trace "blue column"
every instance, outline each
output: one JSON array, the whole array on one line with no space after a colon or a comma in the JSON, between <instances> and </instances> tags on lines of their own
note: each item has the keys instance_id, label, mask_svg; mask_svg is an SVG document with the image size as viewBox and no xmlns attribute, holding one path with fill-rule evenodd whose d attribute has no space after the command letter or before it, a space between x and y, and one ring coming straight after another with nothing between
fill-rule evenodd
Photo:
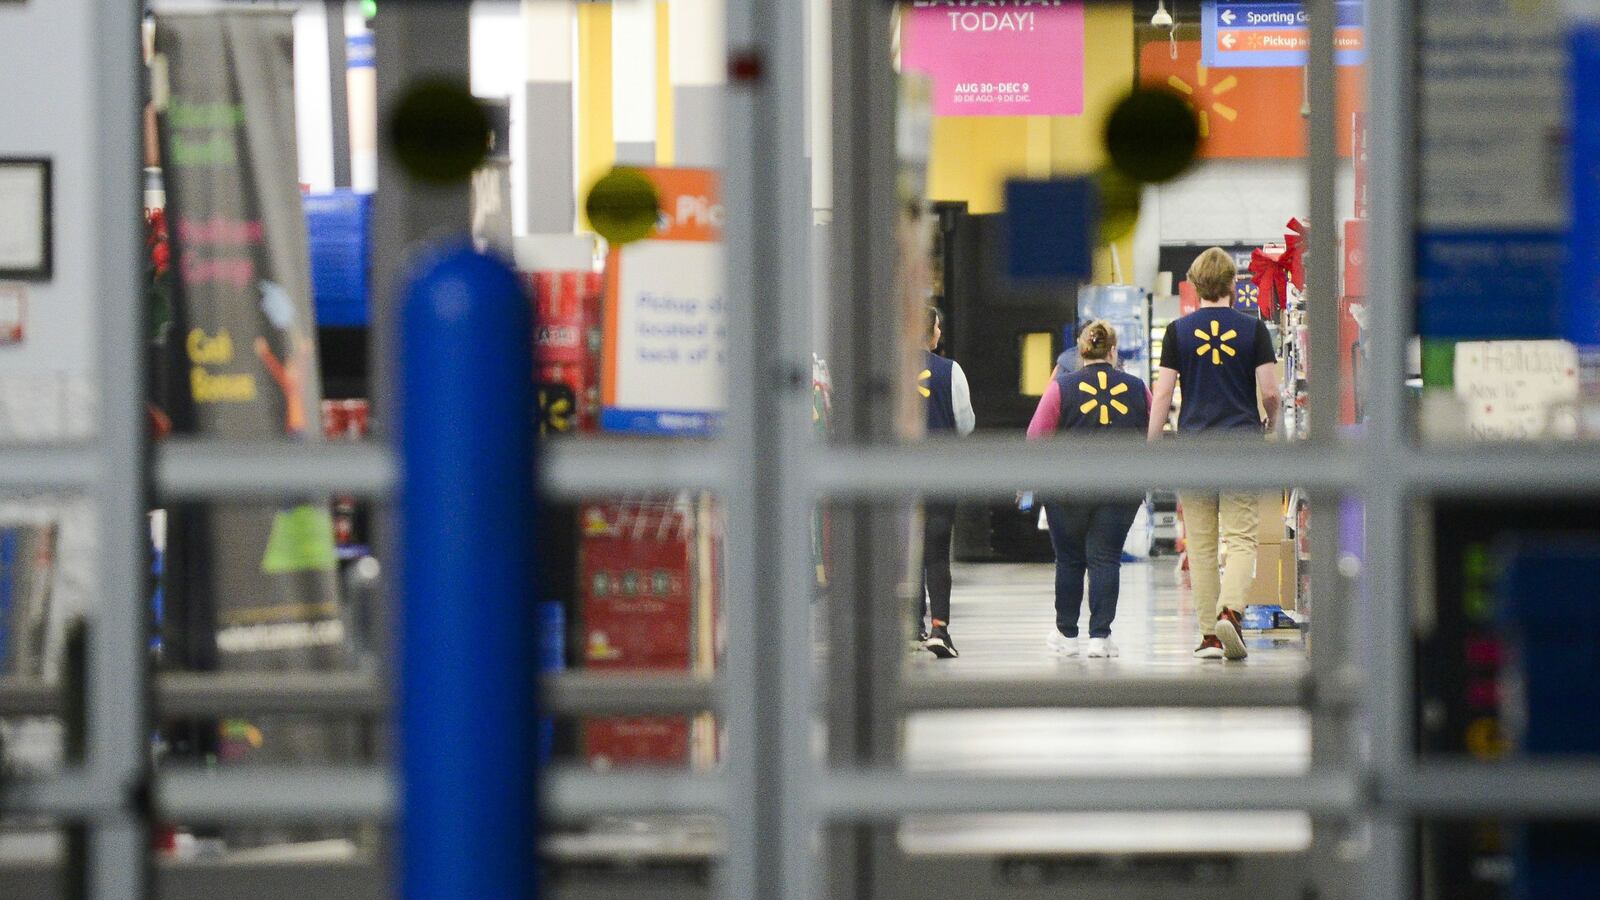
<instances>
[{"instance_id":1,"label":"blue column","mask_svg":"<svg viewBox=\"0 0 1600 900\"><path fill-rule=\"evenodd\" d=\"M402 475L399 498L401 593L396 609L401 629L399 731L402 800L399 873L406 900L511 900L536 896L536 574L533 558L537 504L534 477L531 308L512 269L498 259L478 253L464 242L444 247L423 259L407 286L401 314L399 440Z\"/></svg>"},{"instance_id":2,"label":"blue column","mask_svg":"<svg viewBox=\"0 0 1600 900\"><path fill-rule=\"evenodd\" d=\"M1600 120L1600 21L1600 17L1592 13L1571 20L1568 40L1569 224L1563 305L1563 337L1577 345L1588 358L1600 351Z\"/></svg>"}]
</instances>

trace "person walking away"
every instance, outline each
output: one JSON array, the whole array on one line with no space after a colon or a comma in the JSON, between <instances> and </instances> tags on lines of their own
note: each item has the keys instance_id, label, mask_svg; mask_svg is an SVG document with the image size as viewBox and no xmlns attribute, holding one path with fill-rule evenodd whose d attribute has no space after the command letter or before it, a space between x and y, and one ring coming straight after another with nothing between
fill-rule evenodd
<instances>
[{"instance_id":1,"label":"person walking away","mask_svg":"<svg viewBox=\"0 0 1600 900\"><path fill-rule=\"evenodd\" d=\"M1150 441L1160 440L1176 387L1181 387L1182 402L1177 425L1179 439L1198 434L1260 437L1275 430L1279 408L1275 368L1276 357L1266 323L1231 308L1237 269L1228 253L1214 246L1195 259L1186 276L1201 298L1200 308L1170 324L1165 333L1147 436ZM1242 615L1256 560L1259 517L1256 495L1246 492L1180 491L1194 601L1203 640L1194 652L1196 658L1240 660L1248 655L1242 637ZM1267 421L1260 420L1257 404L1258 390ZM1219 562L1219 542L1227 557Z\"/></svg>"},{"instance_id":2,"label":"person walking away","mask_svg":"<svg viewBox=\"0 0 1600 900\"><path fill-rule=\"evenodd\" d=\"M955 502L936 498L924 500L923 545L923 582L914 609L916 633L922 634L925 601L930 626L921 645L942 660L959 656L949 632L951 590L951 545L956 509ZM942 339L942 313L931 304L926 311L924 364L918 378L918 393L925 405L928 436L955 434L966 436L975 429L975 420L967 379L959 363L935 353Z\"/></svg>"},{"instance_id":3,"label":"person walking away","mask_svg":"<svg viewBox=\"0 0 1600 900\"><path fill-rule=\"evenodd\" d=\"M1070 658L1080 654L1079 621L1087 581L1090 613L1088 657L1097 658L1118 657L1119 651L1111 636L1120 593L1121 550L1143 499L1094 501L1046 500L1044 507L1056 561L1055 584L1056 625L1046 642L1051 649ZM1028 440L1043 439L1061 430L1104 435L1143 436L1148 428L1150 395L1144 381L1117 368L1117 334L1112 324L1100 319L1084 327L1076 344L1084 365L1076 371L1059 373L1046 388L1027 430Z\"/></svg>"}]
</instances>

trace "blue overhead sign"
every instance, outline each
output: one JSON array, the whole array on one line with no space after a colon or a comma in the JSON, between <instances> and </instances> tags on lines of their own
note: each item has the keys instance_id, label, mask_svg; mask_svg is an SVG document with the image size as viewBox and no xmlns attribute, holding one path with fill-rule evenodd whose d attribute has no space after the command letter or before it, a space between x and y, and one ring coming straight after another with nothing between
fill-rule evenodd
<instances>
[{"instance_id":1,"label":"blue overhead sign","mask_svg":"<svg viewBox=\"0 0 1600 900\"><path fill-rule=\"evenodd\" d=\"M1298 2L1255 3L1202 0L1202 61L1206 66L1216 68L1289 67L1307 65L1310 35L1308 18L1303 4ZM1337 65L1350 66L1364 64L1364 0L1338 0L1335 42Z\"/></svg>"}]
</instances>

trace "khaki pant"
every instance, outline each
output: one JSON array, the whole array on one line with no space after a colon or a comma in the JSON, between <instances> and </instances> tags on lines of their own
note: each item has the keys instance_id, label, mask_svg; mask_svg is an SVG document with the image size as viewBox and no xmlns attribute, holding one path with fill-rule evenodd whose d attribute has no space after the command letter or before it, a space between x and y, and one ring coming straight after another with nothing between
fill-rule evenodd
<instances>
[{"instance_id":1,"label":"khaki pant","mask_svg":"<svg viewBox=\"0 0 1600 900\"><path fill-rule=\"evenodd\" d=\"M1214 635L1219 603L1242 614L1246 605L1246 597L1254 576L1258 544L1259 512L1256 495L1251 493L1196 493L1180 492L1194 604L1202 636ZM1219 561L1219 537L1227 556Z\"/></svg>"}]
</instances>

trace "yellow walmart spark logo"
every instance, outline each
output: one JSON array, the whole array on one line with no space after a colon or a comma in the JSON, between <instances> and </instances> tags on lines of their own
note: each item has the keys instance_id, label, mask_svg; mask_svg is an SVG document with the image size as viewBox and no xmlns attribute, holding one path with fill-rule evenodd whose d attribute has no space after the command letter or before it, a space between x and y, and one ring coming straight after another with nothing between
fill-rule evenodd
<instances>
[{"instance_id":1,"label":"yellow walmart spark logo","mask_svg":"<svg viewBox=\"0 0 1600 900\"><path fill-rule=\"evenodd\" d=\"M1176 75L1168 76L1168 86L1191 98L1189 105L1197 112L1200 138L1210 138L1210 114L1213 112L1230 123L1237 119L1239 111L1215 99L1234 89L1239 83L1237 77L1229 75L1212 87L1208 85L1209 72L1203 64L1196 63L1196 85L1191 85Z\"/></svg>"},{"instance_id":2,"label":"yellow walmart spark logo","mask_svg":"<svg viewBox=\"0 0 1600 900\"><path fill-rule=\"evenodd\" d=\"M547 388L541 387L537 393L538 407L542 414L539 423L541 436L552 433L565 433L573 430L575 406L570 390L563 388Z\"/></svg>"},{"instance_id":3,"label":"yellow walmart spark logo","mask_svg":"<svg viewBox=\"0 0 1600 900\"><path fill-rule=\"evenodd\" d=\"M920 396L926 399L931 398L931 390L928 383L932 376L931 369L924 369L919 373L917 389Z\"/></svg>"},{"instance_id":4,"label":"yellow walmart spark logo","mask_svg":"<svg viewBox=\"0 0 1600 900\"><path fill-rule=\"evenodd\" d=\"M1210 355L1214 365L1221 365L1221 355L1224 353L1231 357L1237 356L1235 349L1227 345L1227 341L1237 338L1237 330L1231 329L1219 334L1220 324L1214 320L1210 322L1210 331L1209 336L1204 330L1196 328L1193 334L1203 342L1197 349L1197 355L1202 356Z\"/></svg>"},{"instance_id":5,"label":"yellow walmart spark logo","mask_svg":"<svg viewBox=\"0 0 1600 900\"><path fill-rule=\"evenodd\" d=\"M1110 413L1114 409L1120 417L1128 414L1130 408L1115 398L1125 393L1130 389L1126 383L1120 383L1108 389L1107 372L1101 371L1096 373L1098 377L1098 388L1086 382L1079 382L1078 387L1081 392L1088 394L1089 398L1079 408L1081 414L1088 415L1098 407L1098 425L1110 425Z\"/></svg>"}]
</instances>

